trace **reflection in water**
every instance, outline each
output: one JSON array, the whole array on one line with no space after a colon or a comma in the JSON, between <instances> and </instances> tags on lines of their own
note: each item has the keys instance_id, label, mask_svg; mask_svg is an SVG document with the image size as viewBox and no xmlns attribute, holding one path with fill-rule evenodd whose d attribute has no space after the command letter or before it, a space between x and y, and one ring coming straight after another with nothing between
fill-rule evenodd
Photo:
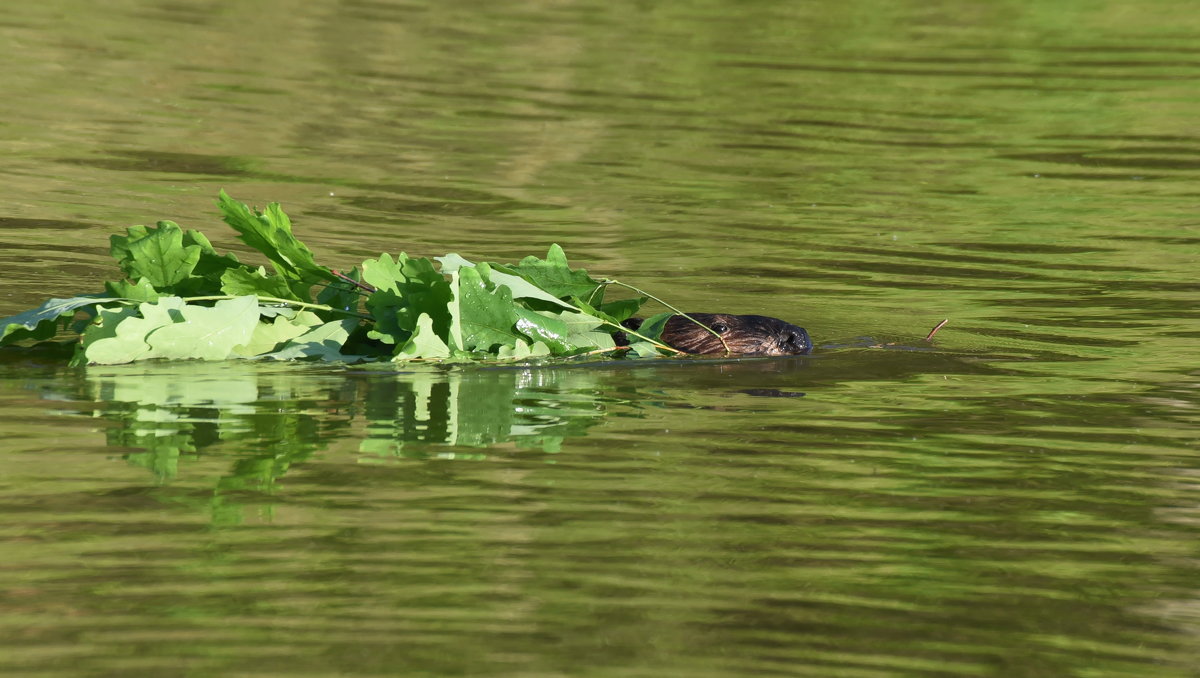
<instances>
[{"instance_id":1,"label":"reflection in water","mask_svg":"<svg viewBox=\"0 0 1200 678\"><path fill-rule=\"evenodd\" d=\"M653 392L680 379L694 389L716 384L731 393L780 398L802 397L801 392L773 387L764 377L786 377L807 366L806 358L779 359L640 361L563 365L481 368L428 368L306 369L298 365L275 366L246 362L170 362L90 367L86 372L89 400L105 405L94 414L114 423L104 429L110 446L143 449L128 458L166 480L177 475L179 458L199 454L218 444L252 442L260 457L277 460L274 467L259 467L262 488L268 487L275 473L325 447L348 427L363 427L359 451L370 455L418 458L484 458L484 449L503 444L550 453L559 451L565 438L583 436L607 415L636 416L641 407L662 406Z\"/></svg>"},{"instance_id":2,"label":"reflection in water","mask_svg":"<svg viewBox=\"0 0 1200 678\"><path fill-rule=\"evenodd\" d=\"M583 436L610 414L638 417L645 407L671 407L654 394L671 387L703 391L709 385L731 394L770 398L796 398L805 394L791 389L795 372L806 368L807 358L782 359L638 361L565 365L484 368L346 369L307 369L299 365L277 366L246 362L168 362L96 367L86 369L87 401L102 404L93 414L109 422L104 431L109 447L136 450L125 455L131 463L148 469L162 482L181 475L181 465L204 456L234 454L233 467L218 481L217 492L244 490L270 493L289 468L350 435L357 438L357 452L376 458L484 459L490 450L510 445L551 454L561 450L564 439ZM221 499L218 519L235 518L227 499ZM703 409L729 410L720 405L696 405Z\"/></svg>"},{"instance_id":3,"label":"reflection in water","mask_svg":"<svg viewBox=\"0 0 1200 678\"><path fill-rule=\"evenodd\" d=\"M381 455L428 456L430 448L409 443L430 443L456 447L484 448L501 443L513 443L520 447L557 453L564 438L585 435L587 429L598 423L612 405L634 407L634 403L626 398L606 394L596 373L570 369L504 368L500 369L458 369L405 372L396 375L374 374L359 380L364 389L364 413L367 420L367 436L362 443L362 451ZM454 452L431 452L436 456L462 456Z\"/></svg>"},{"instance_id":4,"label":"reflection in water","mask_svg":"<svg viewBox=\"0 0 1200 678\"><path fill-rule=\"evenodd\" d=\"M614 404L631 405L628 399L603 395L596 372L587 370L523 368L485 369L420 369L409 371L317 371L297 380L293 364L290 373L246 362L210 363L188 362L88 368L87 375L92 400L108 404L97 414L120 424L106 429L113 446L144 447L155 459L174 460L181 451L196 452L209 445L251 439L281 444L320 444L327 438L320 428L305 428L304 420L366 420L365 453L427 457L410 443L454 447L489 447L503 442L555 452L565 437L582 435ZM172 476L173 462L147 464Z\"/></svg>"},{"instance_id":5,"label":"reflection in water","mask_svg":"<svg viewBox=\"0 0 1200 678\"><path fill-rule=\"evenodd\" d=\"M353 446L361 461L394 459L481 460L506 449L536 450L549 454L562 450L565 438L583 437L609 415L640 418L643 408L680 407L654 395L665 388L707 389L709 385L730 393L764 397L800 397L802 392L778 388L806 365L806 359L708 360L686 359L547 366L423 368L309 368L299 365L267 365L244 361L214 362L187 361L92 367L85 371L86 402L97 403L91 414L107 422L103 429L109 449L123 450L126 461L150 471L162 485L189 476L188 468L206 460L229 460L212 481L211 494L185 500L210 516L214 524L237 524L245 520L245 504L280 494L280 480L294 467L321 452ZM695 408L735 412L743 407L696 403Z\"/></svg>"},{"instance_id":6,"label":"reflection in water","mask_svg":"<svg viewBox=\"0 0 1200 678\"><path fill-rule=\"evenodd\" d=\"M489 369L418 369L399 372L312 370L297 379L298 364L284 368L245 362L176 362L89 368L86 373L89 401L104 404L94 414L110 422L104 429L109 447L139 450L127 454L126 459L153 472L161 480L171 480L181 473L180 465L205 455L236 453L232 469L218 482L217 493L235 490L270 492L289 468L346 435L347 429L362 429L359 452L376 457L441 458L485 458L487 448L506 444L549 452L559 451L564 438L583 435L614 407L636 411L637 389L607 396L600 371L584 369L507 368ZM224 499L218 517L231 518Z\"/></svg>"}]
</instances>

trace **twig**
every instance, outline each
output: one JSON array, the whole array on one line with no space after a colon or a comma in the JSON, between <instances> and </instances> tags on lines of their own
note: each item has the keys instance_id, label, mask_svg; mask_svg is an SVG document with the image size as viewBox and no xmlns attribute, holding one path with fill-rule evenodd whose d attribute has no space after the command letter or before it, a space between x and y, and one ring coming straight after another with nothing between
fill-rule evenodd
<instances>
[{"instance_id":1,"label":"twig","mask_svg":"<svg viewBox=\"0 0 1200 678\"><path fill-rule=\"evenodd\" d=\"M949 322L949 319L945 319L940 322L928 333L924 339L926 342L930 341L937 332L944 326Z\"/></svg>"},{"instance_id":2,"label":"twig","mask_svg":"<svg viewBox=\"0 0 1200 678\"><path fill-rule=\"evenodd\" d=\"M683 355L685 352L650 338L624 326L607 320L601 319L601 323L612 327L619 331L639 338L662 350L666 350L678 355ZM622 349L627 349L630 347L616 347ZM603 349L606 351L612 349Z\"/></svg>"},{"instance_id":3,"label":"twig","mask_svg":"<svg viewBox=\"0 0 1200 678\"><path fill-rule=\"evenodd\" d=\"M572 358L595 355L617 351L626 351L632 348L629 346L617 346L612 348L607 348L597 349L590 351L569 356Z\"/></svg>"},{"instance_id":4,"label":"twig","mask_svg":"<svg viewBox=\"0 0 1200 678\"><path fill-rule=\"evenodd\" d=\"M612 279L601 281L605 284L615 284L632 290L657 302L699 326L714 336L721 344L727 355L733 354L720 334L682 311L659 298L631 285ZM676 351L682 353L682 351Z\"/></svg>"},{"instance_id":5,"label":"twig","mask_svg":"<svg viewBox=\"0 0 1200 678\"><path fill-rule=\"evenodd\" d=\"M309 309L338 313L365 319L373 320L372 316L329 306L274 297L255 295L258 301ZM228 300L238 298L234 295L210 295L206 296L182 297L183 302L198 301L211 301ZM129 304L139 304L143 301L123 298L113 298L113 301Z\"/></svg>"},{"instance_id":6,"label":"twig","mask_svg":"<svg viewBox=\"0 0 1200 678\"><path fill-rule=\"evenodd\" d=\"M335 269L331 269L331 273L336 277L357 287L362 289L367 292L374 294L377 290L372 286L355 280Z\"/></svg>"}]
</instances>

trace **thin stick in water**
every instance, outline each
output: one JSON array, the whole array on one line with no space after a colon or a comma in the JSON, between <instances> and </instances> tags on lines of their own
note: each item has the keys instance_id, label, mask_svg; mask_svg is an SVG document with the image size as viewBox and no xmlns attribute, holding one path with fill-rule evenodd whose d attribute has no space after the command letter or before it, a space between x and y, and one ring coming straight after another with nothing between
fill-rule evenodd
<instances>
[{"instance_id":1,"label":"thin stick in water","mask_svg":"<svg viewBox=\"0 0 1200 678\"><path fill-rule=\"evenodd\" d=\"M935 326L927 335L924 339L926 342L930 341L937 332L944 326L948 323L949 319L944 319Z\"/></svg>"}]
</instances>

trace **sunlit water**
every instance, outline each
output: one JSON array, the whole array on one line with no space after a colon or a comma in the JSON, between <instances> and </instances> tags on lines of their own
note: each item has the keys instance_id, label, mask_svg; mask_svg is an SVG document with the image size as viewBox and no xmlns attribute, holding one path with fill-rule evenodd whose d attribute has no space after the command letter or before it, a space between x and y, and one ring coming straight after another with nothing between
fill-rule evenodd
<instances>
[{"instance_id":1,"label":"sunlit water","mask_svg":"<svg viewBox=\"0 0 1200 678\"><path fill-rule=\"evenodd\" d=\"M592 3L349 3L45 3L8 6L0 31L6 49L1 110L0 316L99 287L114 274L106 237L125 226L168 218L205 231L220 248L245 251L214 215L219 187L248 203L282 202L323 264L346 268L383 251L512 261L560 242L577 266L638 285L692 310L772 314L807 327L819 347L813 356L773 360L662 360L482 369L396 371L336 366L174 363L71 369L46 352L0 352L0 674L27 676L189 675L834 676L1191 676L1200 660L1200 460L1197 455L1200 228L1200 36L1190 3ZM943 317L951 321L930 343L921 338Z\"/></svg>"}]
</instances>

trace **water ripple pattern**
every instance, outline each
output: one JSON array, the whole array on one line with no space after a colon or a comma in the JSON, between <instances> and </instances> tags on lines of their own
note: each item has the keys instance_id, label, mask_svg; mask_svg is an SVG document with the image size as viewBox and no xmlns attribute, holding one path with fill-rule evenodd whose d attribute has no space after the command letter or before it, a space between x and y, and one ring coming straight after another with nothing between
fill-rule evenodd
<instances>
[{"instance_id":1,"label":"water ripple pattern","mask_svg":"<svg viewBox=\"0 0 1200 678\"><path fill-rule=\"evenodd\" d=\"M510 262L561 243L575 266L635 284L691 310L770 314L806 327L818 345L814 355L776 360L601 361L475 369L368 369L297 364L165 363L75 369L49 348L0 352L0 674L44 678L141 675L320 676L795 676L863 678L978 676L1193 676L1200 652L1197 267L1200 263L1200 55L1190 2L1114 2L608 3L586 0L526 4L377 0L307 3L12 3L0 25L6 56L1 107L0 316L55 298L98 292L113 272L107 237L130 225L168 219L209 234L220 250L246 251L213 215L219 188L257 205L280 200L324 265L347 270L382 251Z\"/></svg>"}]
</instances>

